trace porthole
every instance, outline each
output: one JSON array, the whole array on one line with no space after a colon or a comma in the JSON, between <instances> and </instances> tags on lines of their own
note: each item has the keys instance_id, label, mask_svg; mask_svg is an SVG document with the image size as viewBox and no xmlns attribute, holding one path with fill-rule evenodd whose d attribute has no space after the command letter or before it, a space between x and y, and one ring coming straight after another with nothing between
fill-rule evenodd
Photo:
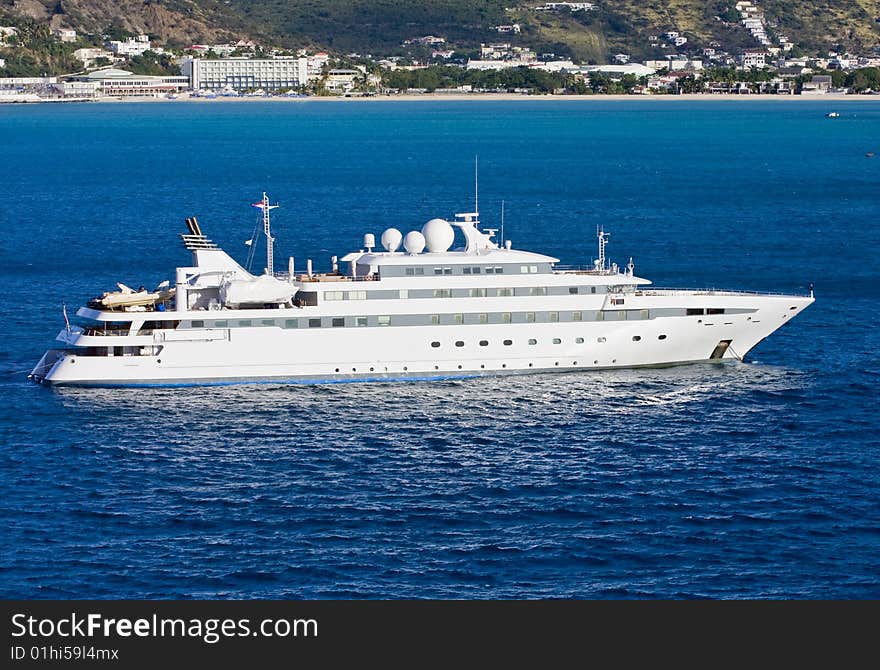
<instances>
[{"instance_id":1,"label":"porthole","mask_svg":"<svg viewBox=\"0 0 880 670\"><path fill-rule=\"evenodd\" d=\"M598 343L604 343L606 342L606 338L604 337L600 337L596 339Z\"/></svg>"},{"instance_id":2,"label":"porthole","mask_svg":"<svg viewBox=\"0 0 880 670\"><path fill-rule=\"evenodd\" d=\"M502 364L502 368L506 368L507 367L506 364Z\"/></svg>"},{"instance_id":3,"label":"porthole","mask_svg":"<svg viewBox=\"0 0 880 670\"><path fill-rule=\"evenodd\" d=\"M374 370L374 368L372 367L370 367L370 371L373 372Z\"/></svg>"},{"instance_id":4,"label":"porthole","mask_svg":"<svg viewBox=\"0 0 880 670\"><path fill-rule=\"evenodd\" d=\"M434 368L435 370L439 370L439 366L435 365Z\"/></svg>"},{"instance_id":5,"label":"porthole","mask_svg":"<svg viewBox=\"0 0 880 670\"><path fill-rule=\"evenodd\" d=\"M632 341L637 342L641 340L641 336L636 335L632 337Z\"/></svg>"},{"instance_id":6,"label":"porthole","mask_svg":"<svg viewBox=\"0 0 880 670\"><path fill-rule=\"evenodd\" d=\"M440 342L436 341L432 341L434 342L431 342L431 347L435 348L439 348L440 346Z\"/></svg>"},{"instance_id":7,"label":"porthole","mask_svg":"<svg viewBox=\"0 0 880 670\"><path fill-rule=\"evenodd\" d=\"M489 344L487 340L482 340L480 341L479 342L479 346L483 346L484 347L489 345L487 344Z\"/></svg>"},{"instance_id":8,"label":"porthole","mask_svg":"<svg viewBox=\"0 0 880 670\"><path fill-rule=\"evenodd\" d=\"M553 344L561 344L562 340L559 338L554 338L553 340Z\"/></svg>"},{"instance_id":9,"label":"porthole","mask_svg":"<svg viewBox=\"0 0 880 670\"><path fill-rule=\"evenodd\" d=\"M357 371L356 368L352 368L352 372L356 372Z\"/></svg>"},{"instance_id":10,"label":"porthole","mask_svg":"<svg viewBox=\"0 0 880 670\"><path fill-rule=\"evenodd\" d=\"M161 364L161 359L157 359L157 364ZM72 359L71 362L74 362Z\"/></svg>"},{"instance_id":11,"label":"porthole","mask_svg":"<svg viewBox=\"0 0 880 670\"><path fill-rule=\"evenodd\" d=\"M456 347L462 347L464 346L464 342L462 341L456 341L455 344Z\"/></svg>"},{"instance_id":12,"label":"porthole","mask_svg":"<svg viewBox=\"0 0 880 670\"><path fill-rule=\"evenodd\" d=\"M458 364L460 365L457 366L460 371L462 369L462 365Z\"/></svg>"},{"instance_id":13,"label":"porthole","mask_svg":"<svg viewBox=\"0 0 880 670\"><path fill-rule=\"evenodd\" d=\"M405 365L403 368L404 371L407 371L408 369L407 365L406 367Z\"/></svg>"},{"instance_id":14,"label":"porthole","mask_svg":"<svg viewBox=\"0 0 880 670\"><path fill-rule=\"evenodd\" d=\"M556 363L555 361L555 366L558 366L559 364L558 360Z\"/></svg>"},{"instance_id":15,"label":"porthole","mask_svg":"<svg viewBox=\"0 0 880 670\"><path fill-rule=\"evenodd\" d=\"M529 339L528 342L529 345L535 345L537 344L537 340L535 339Z\"/></svg>"},{"instance_id":16,"label":"porthole","mask_svg":"<svg viewBox=\"0 0 880 670\"><path fill-rule=\"evenodd\" d=\"M617 361L617 359L612 359L612 363L616 363Z\"/></svg>"},{"instance_id":17,"label":"porthole","mask_svg":"<svg viewBox=\"0 0 880 670\"><path fill-rule=\"evenodd\" d=\"M575 339L575 342L578 344L583 344L584 342L584 338L580 337L579 337Z\"/></svg>"},{"instance_id":18,"label":"porthole","mask_svg":"<svg viewBox=\"0 0 880 670\"><path fill-rule=\"evenodd\" d=\"M481 369L485 369L485 364L481 364Z\"/></svg>"},{"instance_id":19,"label":"porthole","mask_svg":"<svg viewBox=\"0 0 880 670\"><path fill-rule=\"evenodd\" d=\"M528 367L532 368L530 367L533 367L533 363L529 363L528 366Z\"/></svg>"},{"instance_id":20,"label":"porthole","mask_svg":"<svg viewBox=\"0 0 880 670\"><path fill-rule=\"evenodd\" d=\"M598 364L598 360L594 360L594 364Z\"/></svg>"},{"instance_id":21,"label":"porthole","mask_svg":"<svg viewBox=\"0 0 880 670\"><path fill-rule=\"evenodd\" d=\"M335 368L335 372L338 373L340 372L340 369L339 368Z\"/></svg>"},{"instance_id":22,"label":"porthole","mask_svg":"<svg viewBox=\"0 0 880 670\"><path fill-rule=\"evenodd\" d=\"M503 343L506 346L510 346L513 344L512 340L511 340L507 339L509 340L504 340Z\"/></svg>"},{"instance_id":23,"label":"porthole","mask_svg":"<svg viewBox=\"0 0 880 670\"><path fill-rule=\"evenodd\" d=\"M578 362L577 364L577 361L573 361L572 365L575 366L577 366Z\"/></svg>"},{"instance_id":24,"label":"porthole","mask_svg":"<svg viewBox=\"0 0 880 670\"><path fill-rule=\"evenodd\" d=\"M664 340L667 339L667 335L666 334L662 334L658 336L659 341L660 340Z\"/></svg>"}]
</instances>

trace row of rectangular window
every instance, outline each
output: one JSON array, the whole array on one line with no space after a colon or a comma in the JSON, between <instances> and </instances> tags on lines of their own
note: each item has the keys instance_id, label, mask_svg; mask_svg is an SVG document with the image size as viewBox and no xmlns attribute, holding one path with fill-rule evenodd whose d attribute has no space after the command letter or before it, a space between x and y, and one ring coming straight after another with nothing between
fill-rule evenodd
<instances>
[{"instance_id":1,"label":"row of rectangular window","mask_svg":"<svg viewBox=\"0 0 880 670\"><path fill-rule=\"evenodd\" d=\"M518 287L486 288L458 289L398 289L395 296L393 291L324 291L324 301L332 301L378 299L407 299L411 297L420 298L426 297L443 298L468 297L501 297L524 296L546 296L550 294L550 287ZM300 292L297 296L301 303L307 305L315 305L314 293ZM586 294L587 287L567 287L568 295L579 295L582 288ZM597 287L591 286L589 294L597 294Z\"/></svg>"},{"instance_id":2,"label":"row of rectangular window","mask_svg":"<svg viewBox=\"0 0 880 670\"><path fill-rule=\"evenodd\" d=\"M299 328L384 326L397 325L470 325L483 324L580 322L585 320L585 313L581 311L562 312L556 311L543 312L462 313L422 315L388 315L333 317L310 317L283 319L249 319L208 321L204 320L194 320L190 322L190 328L232 328L255 327L279 327L287 329ZM619 310L611 312L586 312L587 320L605 321L626 320L645 320L651 317L648 309L642 310Z\"/></svg>"},{"instance_id":3,"label":"row of rectangular window","mask_svg":"<svg viewBox=\"0 0 880 670\"><path fill-rule=\"evenodd\" d=\"M463 275L477 275L481 274L494 275L509 273L534 274L550 271L551 264L525 265L518 266L509 264L505 266L498 265L494 266L436 266L427 268L420 266L402 268L403 276L424 276L429 273L437 276L462 274ZM399 274L402 270L398 268L384 266L383 272L391 273L388 276Z\"/></svg>"}]
</instances>

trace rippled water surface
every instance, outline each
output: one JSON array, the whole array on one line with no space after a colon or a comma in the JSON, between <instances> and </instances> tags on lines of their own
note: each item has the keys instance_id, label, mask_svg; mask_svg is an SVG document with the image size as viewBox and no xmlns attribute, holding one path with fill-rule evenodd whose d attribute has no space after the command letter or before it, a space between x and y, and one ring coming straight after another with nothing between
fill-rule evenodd
<instances>
[{"instance_id":1,"label":"rippled water surface","mask_svg":"<svg viewBox=\"0 0 880 670\"><path fill-rule=\"evenodd\" d=\"M834 103L840 119L825 119L826 102L634 103L520 102L476 103L184 103L0 108L0 208L3 341L0 347L0 596L35 598L658 598L880 598L880 444L875 396L880 369L874 340L878 299L878 160L864 154L880 149L880 102ZM481 206L486 224L497 224L504 199L506 235L518 246L554 254L568 264L590 261L597 222L613 231L608 253L658 284L802 292L814 281L818 302L755 349L744 364L427 382L307 386L261 385L137 390L47 389L27 384L25 376L62 325L60 304L74 305L118 282L155 284L188 259L176 238L185 216L198 214L204 231L241 259L255 221L248 205L265 189L278 201L276 257L314 258L319 268L390 224L407 231L434 216L471 209L473 156L480 155Z\"/></svg>"}]
</instances>

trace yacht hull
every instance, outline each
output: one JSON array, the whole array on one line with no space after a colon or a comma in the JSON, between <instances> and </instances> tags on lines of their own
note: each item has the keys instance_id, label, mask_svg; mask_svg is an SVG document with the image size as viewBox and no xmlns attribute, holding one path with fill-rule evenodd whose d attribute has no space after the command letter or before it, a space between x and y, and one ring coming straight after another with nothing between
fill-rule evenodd
<instances>
[{"instance_id":1,"label":"yacht hull","mask_svg":"<svg viewBox=\"0 0 880 670\"><path fill-rule=\"evenodd\" d=\"M480 376L666 366L706 361L742 360L751 349L814 301L811 297L719 294L711 302L729 313L714 315L674 316L632 320L347 328L285 329L281 327L206 329L164 338L158 355L82 355L75 349L48 351L31 375L35 381L56 386L165 386L267 382L279 383L322 383L416 379L442 379ZM652 311L702 300L705 293L652 291L627 303ZM278 310L284 317L289 310Z\"/></svg>"}]
</instances>

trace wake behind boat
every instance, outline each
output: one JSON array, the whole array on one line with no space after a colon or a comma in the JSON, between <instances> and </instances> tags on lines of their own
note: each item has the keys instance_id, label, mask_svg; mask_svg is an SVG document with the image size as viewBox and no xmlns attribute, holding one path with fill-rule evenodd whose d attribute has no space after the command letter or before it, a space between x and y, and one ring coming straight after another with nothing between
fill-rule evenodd
<instances>
[{"instance_id":1,"label":"wake behind boat","mask_svg":"<svg viewBox=\"0 0 880 670\"><path fill-rule=\"evenodd\" d=\"M510 241L495 241L496 230L481 229L477 212L456 214L452 220L435 218L405 235L393 227L382 232L379 250L373 234L364 234L363 247L341 258L349 269L343 273L335 256L329 273L314 273L309 259L304 272L296 273L292 257L286 273L275 273L269 199L264 193L260 203L267 260L263 275L252 274L204 235L196 218L186 219L188 231L180 237L192 256L191 264L177 269L173 288L168 281L152 291L121 286L77 310L81 324L66 326L57 337L63 347L47 351L29 377L49 385L122 386L197 384L255 381L320 382L414 378L422 379L666 365L705 361L741 360L752 348L811 304L814 297L725 291L651 289L651 281L635 276L632 258L624 269L606 259L607 232L598 229L598 257L589 268L560 269L556 258L514 248Z\"/></svg>"}]
</instances>

